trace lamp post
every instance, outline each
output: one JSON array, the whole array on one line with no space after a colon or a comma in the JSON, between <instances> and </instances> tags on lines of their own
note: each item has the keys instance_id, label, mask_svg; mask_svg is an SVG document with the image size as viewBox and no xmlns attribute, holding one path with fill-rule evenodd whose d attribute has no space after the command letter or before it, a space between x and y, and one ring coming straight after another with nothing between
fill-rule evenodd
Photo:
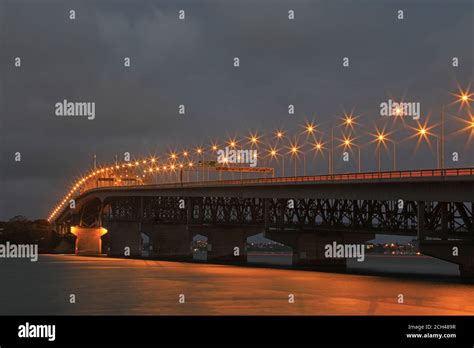
<instances>
[{"instance_id":1,"label":"lamp post","mask_svg":"<svg viewBox=\"0 0 474 348\"><path fill-rule=\"evenodd\" d=\"M330 163L329 174L332 175L334 174L334 129L335 127L334 122L331 127L330 140ZM349 128L353 129L354 125L357 124L356 119L359 117L353 115L352 112L348 114L349 113L344 112L344 116L342 119L343 123L338 125L343 125L346 127L344 128Z\"/></svg>"},{"instance_id":2,"label":"lamp post","mask_svg":"<svg viewBox=\"0 0 474 348\"><path fill-rule=\"evenodd\" d=\"M299 146L297 145L296 138L294 143L290 143L290 150L289 152L292 158L294 158L294 175L296 178L297 174L297 158L300 151L299 150Z\"/></svg>"},{"instance_id":3,"label":"lamp post","mask_svg":"<svg viewBox=\"0 0 474 348\"><path fill-rule=\"evenodd\" d=\"M313 123L315 122L307 122L304 126L304 133L307 135L306 140L308 140L308 137L312 137L313 141L314 140L314 136L316 129L316 125ZM304 151L302 151L303 155L303 176L306 176L306 152Z\"/></svg>"},{"instance_id":4,"label":"lamp post","mask_svg":"<svg viewBox=\"0 0 474 348\"><path fill-rule=\"evenodd\" d=\"M354 140L349 137L345 137L341 145L344 146L344 150L347 149L348 149L352 151L352 146L353 146L357 149L358 155L358 171L360 174L361 170L361 151L360 146L352 142Z\"/></svg>"},{"instance_id":5,"label":"lamp post","mask_svg":"<svg viewBox=\"0 0 474 348\"><path fill-rule=\"evenodd\" d=\"M324 144L320 141L318 141L313 144L313 149L315 152L315 157L317 157L318 152L323 153L324 148ZM315 168L315 172L317 173L316 169L316 165ZM328 163L328 167L330 165L329 161ZM316 161L315 161L316 163L318 162ZM329 159L329 156L328 157Z\"/></svg>"},{"instance_id":6,"label":"lamp post","mask_svg":"<svg viewBox=\"0 0 474 348\"><path fill-rule=\"evenodd\" d=\"M429 137L435 135L429 131L433 128L433 126L429 127L428 127L426 123L424 125L418 124L418 128L413 129L416 131L415 136L418 136L418 142L419 144L422 140L426 141L429 145L430 143ZM440 160L440 154L437 150L437 158L436 156L438 166L439 168ZM436 138L437 144L437 148L439 148L439 141L437 136Z\"/></svg>"},{"instance_id":7,"label":"lamp post","mask_svg":"<svg viewBox=\"0 0 474 348\"><path fill-rule=\"evenodd\" d=\"M228 142L228 146L233 150L235 150L238 144L237 140L234 138L230 138ZM234 178L234 172L232 170L231 176L233 180ZM227 159L227 163L230 163L229 165L232 166L228 158Z\"/></svg>"},{"instance_id":8,"label":"lamp post","mask_svg":"<svg viewBox=\"0 0 474 348\"><path fill-rule=\"evenodd\" d=\"M393 147L393 170L396 171L397 164L396 157L396 142L394 141L392 141Z\"/></svg>"},{"instance_id":9,"label":"lamp post","mask_svg":"<svg viewBox=\"0 0 474 348\"><path fill-rule=\"evenodd\" d=\"M444 142L445 136L445 125L444 127L445 121L445 105L442 106L441 115L441 169L444 170L445 166L445 140Z\"/></svg>"},{"instance_id":10,"label":"lamp post","mask_svg":"<svg viewBox=\"0 0 474 348\"><path fill-rule=\"evenodd\" d=\"M200 157L199 166L200 167L197 171L197 181L199 181L199 178L200 170L202 170L202 175L204 180L203 158L203 150L201 147L197 147L196 149L196 153L198 156L198 161Z\"/></svg>"},{"instance_id":11,"label":"lamp post","mask_svg":"<svg viewBox=\"0 0 474 348\"><path fill-rule=\"evenodd\" d=\"M455 103L460 103L461 109L465 104L468 110L470 110L470 102L473 101L472 97L474 94L470 92L470 86L465 90L459 87L458 88L459 93L450 93L456 97ZM447 105L446 104L442 106L441 113L441 163L442 175L444 175L445 163L445 109Z\"/></svg>"},{"instance_id":12,"label":"lamp post","mask_svg":"<svg viewBox=\"0 0 474 348\"><path fill-rule=\"evenodd\" d=\"M377 144L377 148L378 166L378 171L380 174L381 170L381 149L382 145L385 145L386 137L386 136L383 131L381 132L376 131L378 133L376 138Z\"/></svg>"},{"instance_id":13,"label":"lamp post","mask_svg":"<svg viewBox=\"0 0 474 348\"><path fill-rule=\"evenodd\" d=\"M278 142L283 141L283 140L285 136L285 132L282 130L277 130L275 133L275 137L277 141L277 143L278 145ZM286 176L285 175L285 156L283 155L281 155L282 159L281 174L282 177Z\"/></svg>"},{"instance_id":14,"label":"lamp post","mask_svg":"<svg viewBox=\"0 0 474 348\"><path fill-rule=\"evenodd\" d=\"M268 155L266 155L270 157L270 161L271 163L272 159L276 159L277 163L278 161L279 152L278 149L275 147L270 147L268 151L267 149ZM272 177L274 177L274 172L273 175ZM284 158L283 155L282 158Z\"/></svg>"},{"instance_id":15,"label":"lamp post","mask_svg":"<svg viewBox=\"0 0 474 348\"><path fill-rule=\"evenodd\" d=\"M218 149L219 151L218 144L216 143L212 143L211 147L211 151L213 152L216 157L217 155ZM221 178L221 171L219 171L219 181ZM219 163L218 164L219 166Z\"/></svg>"},{"instance_id":16,"label":"lamp post","mask_svg":"<svg viewBox=\"0 0 474 348\"><path fill-rule=\"evenodd\" d=\"M260 138L258 135L258 132L257 132L253 134L251 132L248 138L251 150L250 156L253 156L253 158L249 158L250 161L255 160L255 163L259 162L258 161L258 157ZM264 165L265 167L265 159L263 156ZM253 152L254 148L255 146L255 153ZM265 178L267 174L265 172ZM242 174L241 172L241 176L242 178Z\"/></svg>"}]
</instances>

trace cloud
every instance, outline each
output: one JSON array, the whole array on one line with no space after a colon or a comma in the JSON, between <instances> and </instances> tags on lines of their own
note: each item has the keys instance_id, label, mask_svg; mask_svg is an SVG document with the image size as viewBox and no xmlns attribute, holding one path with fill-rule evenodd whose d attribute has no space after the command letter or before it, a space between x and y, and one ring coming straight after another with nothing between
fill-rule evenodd
<instances>
[{"instance_id":1,"label":"cloud","mask_svg":"<svg viewBox=\"0 0 474 348\"><path fill-rule=\"evenodd\" d=\"M0 219L20 214L36 217L43 217L50 207L51 201L60 197L70 179L87 169L94 153L102 161L112 161L115 155L128 151L137 156L178 147L209 143L211 139L224 139L228 133L246 135L251 128L269 132L279 127L298 129L298 124L313 118L326 125L344 110L354 107L370 126L377 119L378 105L391 94L419 101L436 111L457 78L464 84L472 78L472 20L469 15L469 1L461 1L450 7L441 1L426 2L358 1L227 1L159 2L146 0L109 2L71 1L3 1L0 60L4 102L2 108L2 157L5 164L2 175L4 201L22 203L7 205L0 213ZM54 116L54 104L65 99L72 101L92 101L96 103L96 120L59 118ZM432 154L425 148L426 154L420 161L409 150L400 165L432 165ZM455 72L447 64L447 59L455 54L461 57L462 66ZM406 22L398 22L394 16L399 6L406 10ZM12 67L12 58L20 55L23 64L21 70ZM19 164L11 161L15 151L22 151L23 161ZM342 59L345 55L351 58L351 69L342 68ZM286 106L296 104L296 115L289 118ZM70 21L67 15L71 7L77 11L76 21ZM286 20L289 8L296 11L296 21ZM126 70L123 66L123 57L130 57L132 66ZM179 9L186 10L186 21L177 20ZM179 104L186 105L186 116L178 116ZM231 65L234 57L242 59L238 70ZM374 164L368 149L363 163ZM461 32L464 40L451 39Z\"/></svg>"}]
</instances>

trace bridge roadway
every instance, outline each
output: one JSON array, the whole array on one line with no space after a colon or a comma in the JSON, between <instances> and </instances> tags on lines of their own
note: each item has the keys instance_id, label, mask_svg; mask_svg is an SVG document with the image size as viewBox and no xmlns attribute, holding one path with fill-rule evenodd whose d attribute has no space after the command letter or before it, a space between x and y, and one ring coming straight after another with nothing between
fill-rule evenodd
<instances>
[{"instance_id":1,"label":"bridge roadway","mask_svg":"<svg viewBox=\"0 0 474 348\"><path fill-rule=\"evenodd\" d=\"M75 209L66 209L59 214L55 221L59 229L72 232L77 235L76 252L102 252L99 240L106 230L96 231L104 226L108 233L103 236L108 254L122 256L127 249L131 256L141 254L141 232L149 236L153 257L189 257L192 237L197 234L207 236L209 245L208 258L217 261L237 262L245 257L245 242L247 237L262 232L269 238L293 247L295 265L344 267L346 259L327 259L324 255L324 246L333 242L348 244L363 243L380 233L417 236L422 253L460 264L461 274L467 276L474 274L474 168L455 169L404 171L275 178L267 178L173 183L169 184L107 187L98 187L82 193L75 200Z\"/></svg>"},{"instance_id":2,"label":"bridge roadway","mask_svg":"<svg viewBox=\"0 0 474 348\"><path fill-rule=\"evenodd\" d=\"M468 202L474 200L474 167L465 169L405 171L309 176L208 181L140 185L99 187L83 193L76 201L85 200L92 196L104 198L114 196L155 196L198 197L211 196L253 198L302 198L315 197L327 199L355 199L382 200L399 199L415 201L457 201Z\"/></svg>"}]
</instances>

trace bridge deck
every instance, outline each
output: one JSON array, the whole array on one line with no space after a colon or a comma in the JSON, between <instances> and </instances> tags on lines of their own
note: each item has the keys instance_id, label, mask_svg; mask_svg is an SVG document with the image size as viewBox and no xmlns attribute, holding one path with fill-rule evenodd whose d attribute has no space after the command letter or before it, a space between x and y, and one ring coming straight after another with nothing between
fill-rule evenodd
<instances>
[{"instance_id":1,"label":"bridge deck","mask_svg":"<svg viewBox=\"0 0 474 348\"><path fill-rule=\"evenodd\" d=\"M208 196L262 198L310 198L333 199L370 200L398 200L421 201L470 202L474 201L474 168L441 169L426 170L356 173L310 176L227 180L167 183L139 185L132 184L113 186L102 186L82 192L76 199L76 203L95 197L102 199L114 196L160 196L203 197ZM58 219L65 211L58 215Z\"/></svg>"}]
</instances>

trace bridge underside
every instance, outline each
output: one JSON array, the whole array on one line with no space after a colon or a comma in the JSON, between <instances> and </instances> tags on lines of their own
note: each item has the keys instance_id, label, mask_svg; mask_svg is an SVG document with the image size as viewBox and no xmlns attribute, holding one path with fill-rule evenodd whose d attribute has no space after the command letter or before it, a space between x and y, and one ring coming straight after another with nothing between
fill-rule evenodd
<instances>
[{"instance_id":1,"label":"bridge underside","mask_svg":"<svg viewBox=\"0 0 474 348\"><path fill-rule=\"evenodd\" d=\"M448 201L417 201L397 199L375 200L368 199L296 198L257 198L206 196L200 197L172 196L112 196L103 199L96 197L78 205L77 209L64 216L59 225L64 231L75 225L76 232L81 228L97 229L105 226L107 232L107 254L115 256L140 256L142 251L142 239L144 234L149 240L149 253L150 257L188 259L192 257L191 242L194 235L199 234L208 237L208 259L219 262L241 262L246 260L246 238L262 232L268 238L289 246L293 249L294 265L319 266L345 266L345 259L330 259L325 256L323 247L334 242L341 244L362 244L380 234L404 235L416 237L422 253L459 264L462 275L469 276L473 274L474 267L472 242L474 238L473 202ZM77 244L77 253L94 250L100 253L96 244L81 239ZM89 238L101 238L100 233L88 234ZM452 251L457 246L457 253Z\"/></svg>"}]
</instances>

